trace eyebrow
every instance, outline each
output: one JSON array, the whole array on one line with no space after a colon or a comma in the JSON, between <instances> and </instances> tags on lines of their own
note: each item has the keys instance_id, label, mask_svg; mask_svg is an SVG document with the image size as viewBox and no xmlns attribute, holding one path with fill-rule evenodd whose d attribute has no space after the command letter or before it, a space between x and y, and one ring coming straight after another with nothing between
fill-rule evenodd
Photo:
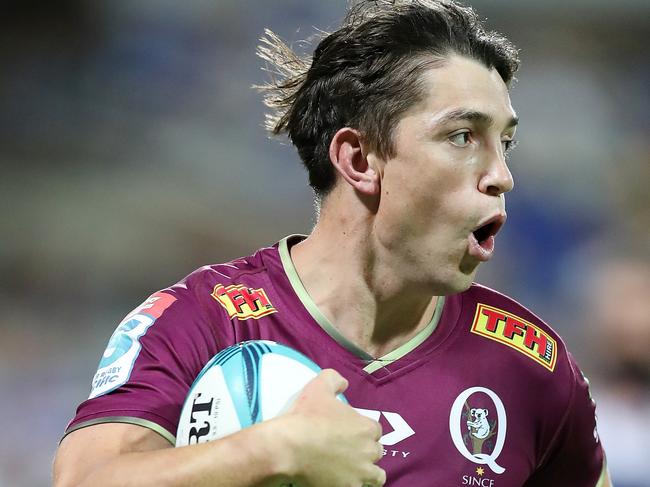
<instances>
[{"instance_id":1,"label":"eyebrow","mask_svg":"<svg viewBox=\"0 0 650 487\"><path fill-rule=\"evenodd\" d=\"M444 114L434 119L435 125L443 125L451 122L462 121L468 121L491 127L494 123L493 117L484 112L472 110L458 109ZM518 125L520 119L516 116L512 116L507 122L506 129L512 128Z\"/></svg>"}]
</instances>

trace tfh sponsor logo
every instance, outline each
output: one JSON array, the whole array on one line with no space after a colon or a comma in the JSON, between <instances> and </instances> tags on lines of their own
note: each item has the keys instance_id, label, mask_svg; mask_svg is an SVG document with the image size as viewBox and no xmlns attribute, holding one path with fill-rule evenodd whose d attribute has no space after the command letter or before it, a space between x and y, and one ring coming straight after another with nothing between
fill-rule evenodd
<instances>
[{"instance_id":1,"label":"tfh sponsor logo","mask_svg":"<svg viewBox=\"0 0 650 487\"><path fill-rule=\"evenodd\" d=\"M277 312L277 308L274 308L265 292L263 288L255 289L240 285L231 285L226 287L221 284L216 284L211 295L215 300L221 304L228 314L230 319L246 320L252 318L259 318Z\"/></svg>"},{"instance_id":2,"label":"tfh sponsor logo","mask_svg":"<svg viewBox=\"0 0 650 487\"><path fill-rule=\"evenodd\" d=\"M550 371L554 371L557 359L557 342L547 333L536 325L508 312L483 304L478 304L473 322L471 332L506 345L529 357Z\"/></svg>"}]
</instances>

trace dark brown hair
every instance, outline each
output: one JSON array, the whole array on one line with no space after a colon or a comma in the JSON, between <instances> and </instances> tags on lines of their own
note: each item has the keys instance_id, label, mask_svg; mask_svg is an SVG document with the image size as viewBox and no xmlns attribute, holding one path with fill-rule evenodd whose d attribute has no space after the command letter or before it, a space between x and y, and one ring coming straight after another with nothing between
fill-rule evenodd
<instances>
[{"instance_id":1,"label":"dark brown hair","mask_svg":"<svg viewBox=\"0 0 650 487\"><path fill-rule=\"evenodd\" d=\"M329 158L329 145L333 136L340 128L348 126L360 131L365 142L385 157L393 156L392 132L403 113L424 97L421 75L426 68L443 64L450 55L457 54L473 59L498 72L506 84L510 83L519 65L517 50L511 42L497 33L485 31L474 10L452 1L422 0L360 0L350 8L340 28L331 34L325 33L311 56L300 57L272 32L267 29L258 49L258 55L267 62L272 78L269 83L258 87L264 92L266 105L273 110L266 117L266 127L274 134L287 133L309 173L309 181L319 199L326 195L335 184L335 173Z\"/></svg>"}]
</instances>

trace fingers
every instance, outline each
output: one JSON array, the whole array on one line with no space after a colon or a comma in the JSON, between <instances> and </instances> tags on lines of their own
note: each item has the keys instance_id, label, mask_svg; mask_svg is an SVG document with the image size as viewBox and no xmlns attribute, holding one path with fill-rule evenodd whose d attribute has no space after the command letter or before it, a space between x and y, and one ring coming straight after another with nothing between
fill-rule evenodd
<instances>
[{"instance_id":1,"label":"fingers","mask_svg":"<svg viewBox=\"0 0 650 487\"><path fill-rule=\"evenodd\" d=\"M372 423L373 432L373 439L378 442L382 436L382 432L383 433L381 424L377 421L370 419Z\"/></svg>"},{"instance_id":2,"label":"fingers","mask_svg":"<svg viewBox=\"0 0 650 487\"><path fill-rule=\"evenodd\" d=\"M348 381L333 369L324 369L312 380L306 385L291 406L291 411L302 410L314 412L321 409L322 405L329 400L334 401L336 395L344 391L348 386ZM344 403L337 401L342 407Z\"/></svg>"},{"instance_id":3,"label":"fingers","mask_svg":"<svg viewBox=\"0 0 650 487\"><path fill-rule=\"evenodd\" d=\"M374 464L384 457L384 448L382 444L378 442L376 443L377 447L377 450L375 455L373 459L372 460Z\"/></svg>"},{"instance_id":4,"label":"fingers","mask_svg":"<svg viewBox=\"0 0 650 487\"><path fill-rule=\"evenodd\" d=\"M381 487L385 484L386 480L386 474L384 470L379 467L373 465L373 466L368 476L367 480L364 480L363 487Z\"/></svg>"},{"instance_id":5,"label":"fingers","mask_svg":"<svg viewBox=\"0 0 650 487\"><path fill-rule=\"evenodd\" d=\"M334 394L342 393L347 389L348 385L348 381L343 377L334 369L323 369L319 374L315 380L319 380L324 383L327 388Z\"/></svg>"}]
</instances>

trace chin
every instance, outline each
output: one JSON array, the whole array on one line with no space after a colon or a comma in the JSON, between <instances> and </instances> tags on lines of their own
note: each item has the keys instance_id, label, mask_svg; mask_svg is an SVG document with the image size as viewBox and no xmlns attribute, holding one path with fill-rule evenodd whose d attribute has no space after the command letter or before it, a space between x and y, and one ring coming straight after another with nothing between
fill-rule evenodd
<instances>
[{"instance_id":1,"label":"chin","mask_svg":"<svg viewBox=\"0 0 650 487\"><path fill-rule=\"evenodd\" d=\"M446 282L445 290L446 292L442 295L448 295L457 294L465 291L470 288L475 279L478 267L478 263L467 267L460 267L455 273L451 274Z\"/></svg>"},{"instance_id":2,"label":"chin","mask_svg":"<svg viewBox=\"0 0 650 487\"><path fill-rule=\"evenodd\" d=\"M440 296L454 295L466 291L473 284L476 271L468 274L457 272L447 276L444 276L441 280L440 276L436 276L435 280L432 284L433 294Z\"/></svg>"},{"instance_id":3,"label":"chin","mask_svg":"<svg viewBox=\"0 0 650 487\"><path fill-rule=\"evenodd\" d=\"M456 282L451 286L449 286L449 290L443 295L451 295L460 293L465 291L470 288L475 279L472 278L466 278L461 281Z\"/></svg>"},{"instance_id":4,"label":"chin","mask_svg":"<svg viewBox=\"0 0 650 487\"><path fill-rule=\"evenodd\" d=\"M442 296L457 294L465 291L470 288L475 279L480 262L468 255L464 255L458 260L451 258L446 263L436 267L432 267L423 264L411 270L409 277L413 279L412 283L429 289L433 295Z\"/></svg>"}]
</instances>

